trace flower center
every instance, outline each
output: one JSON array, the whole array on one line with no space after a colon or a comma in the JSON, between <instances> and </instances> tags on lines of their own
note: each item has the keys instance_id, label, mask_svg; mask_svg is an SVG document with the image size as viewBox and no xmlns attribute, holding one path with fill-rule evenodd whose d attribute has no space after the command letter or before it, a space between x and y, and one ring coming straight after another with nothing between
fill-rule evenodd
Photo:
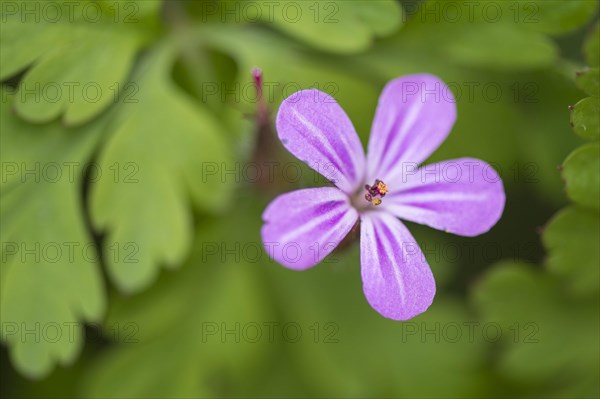
<instances>
[{"instance_id":1,"label":"flower center","mask_svg":"<svg viewBox=\"0 0 600 399\"><path fill-rule=\"evenodd\" d=\"M369 186L367 183L365 186L365 190L367 191L364 195L364 197L367 201L376 206L382 204L382 198L386 195L388 191L388 187L382 180L376 179L373 185Z\"/></svg>"}]
</instances>

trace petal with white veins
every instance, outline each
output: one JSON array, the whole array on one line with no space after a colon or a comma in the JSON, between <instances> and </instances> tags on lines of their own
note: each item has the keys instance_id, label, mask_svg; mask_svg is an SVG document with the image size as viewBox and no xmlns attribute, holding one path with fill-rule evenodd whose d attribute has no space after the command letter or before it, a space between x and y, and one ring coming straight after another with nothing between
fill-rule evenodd
<instances>
[{"instance_id":1,"label":"petal with white veins","mask_svg":"<svg viewBox=\"0 0 600 399\"><path fill-rule=\"evenodd\" d=\"M406 227L394 216L383 212L370 212L361 216L361 272L364 293L370 305L383 316L395 320L408 320L425 311L432 303L436 289L433 275L420 248Z\"/></svg>"},{"instance_id":2,"label":"petal with white veins","mask_svg":"<svg viewBox=\"0 0 600 399\"><path fill-rule=\"evenodd\" d=\"M370 135L367 154L367 182L378 178L388 183L396 178L407 164L417 166L427 159L443 142L449 134L456 120L456 106L454 96L448 87L436 76L425 74L405 76L391 81L386 85L380 97Z\"/></svg>"},{"instance_id":3,"label":"petal with white veins","mask_svg":"<svg viewBox=\"0 0 600 399\"><path fill-rule=\"evenodd\" d=\"M406 173L398 180L388 183L399 188L389 193L383 201L382 208L400 218L459 235L466 236L475 236L486 232L495 225L502 215L505 203L505 195L502 181L494 169L483 161L472 158L462 158L427 165L411 173Z\"/></svg>"},{"instance_id":4,"label":"petal with white veins","mask_svg":"<svg viewBox=\"0 0 600 399\"><path fill-rule=\"evenodd\" d=\"M282 143L288 151L336 185L340 189L348 194L352 194L363 182L365 170L365 159L364 150L356 132L349 118L340 106L331 96L318 90L312 89L297 92L285 99L279 109L276 121L277 132Z\"/></svg>"},{"instance_id":5,"label":"petal with white veins","mask_svg":"<svg viewBox=\"0 0 600 399\"><path fill-rule=\"evenodd\" d=\"M350 206L348 196L338 189L331 187L315 188L298 190L281 195L272 202L263 213L264 224L261 231L264 246L269 256L284 266L292 269L301 270L306 269L315 265L332 252L353 227L358 219L358 212Z\"/></svg>"}]
</instances>

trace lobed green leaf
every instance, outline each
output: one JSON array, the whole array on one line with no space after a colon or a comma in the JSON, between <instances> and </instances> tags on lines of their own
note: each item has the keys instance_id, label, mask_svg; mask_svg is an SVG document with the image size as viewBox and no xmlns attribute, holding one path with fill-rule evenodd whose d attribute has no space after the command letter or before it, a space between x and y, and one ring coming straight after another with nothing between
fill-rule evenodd
<instances>
[{"instance_id":1,"label":"lobed green leaf","mask_svg":"<svg viewBox=\"0 0 600 399\"><path fill-rule=\"evenodd\" d=\"M571 124L576 134L585 139L592 140L597 140L600 136L600 97L592 96L581 100L571 108Z\"/></svg>"},{"instance_id":2,"label":"lobed green leaf","mask_svg":"<svg viewBox=\"0 0 600 399\"><path fill-rule=\"evenodd\" d=\"M550 220L543 234L543 242L548 251L547 265L549 270L563 280L572 292L578 294L591 294L599 292L600 280L600 256L598 245L600 238L600 219L597 211L588 210L575 207L570 207L561 211Z\"/></svg>"},{"instance_id":3,"label":"lobed green leaf","mask_svg":"<svg viewBox=\"0 0 600 399\"><path fill-rule=\"evenodd\" d=\"M109 273L119 288L125 292L135 292L148 286L156 278L160 266L176 267L184 261L191 246L193 229L190 202L200 211L221 211L227 207L234 179L223 179L223 167L233 168L232 153L220 123L201 104L193 102L170 81L171 68L176 54L171 46L164 43L148 55L140 67L134 80L139 86L140 96L123 105L111 126L112 133L99 157L99 164L103 170L111 171L102 175L92 187L91 203L92 217L95 226L108 234L108 244L104 249ZM114 244L130 257L113 256Z\"/></svg>"},{"instance_id":4,"label":"lobed green leaf","mask_svg":"<svg viewBox=\"0 0 600 399\"><path fill-rule=\"evenodd\" d=\"M41 127L31 125L19 119L10 111L12 97L3 93L3 100L0 112L1 151L3 172L2 199L0 208L2 241L1 296L2 340L7 343L12 363L19 372L31 378L41 378L49 374L57 364L70 365L75 361L83 345L83 322L100 320L104 312L105 299L96 246L85 226L82 198L83 175L102 128L101 121L86 128L66 129L55 123Z\"/></svg>"}]
</instances>

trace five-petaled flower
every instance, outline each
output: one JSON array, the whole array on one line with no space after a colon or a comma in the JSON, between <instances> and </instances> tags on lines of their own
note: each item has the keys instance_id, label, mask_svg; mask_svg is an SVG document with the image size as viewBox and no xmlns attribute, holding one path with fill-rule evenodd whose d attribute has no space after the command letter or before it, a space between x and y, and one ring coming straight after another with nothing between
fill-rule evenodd
<instances>
[{"instance_id":1,"label":"five-petaled flower","mask_svg":"<svg viewBox=\"0 0 600 399\"><path fill-rule=\"evenodd\" d=\"M499 220L504 208L505 196L501 179L489 165L478 159L462 158L419 167L447 137L456 119L456 105L450 91L438 78L425 74L401 77L388 83L380 97L368 144L367 157L349 118L331 96L317 90L302 90L285 99L278 112L276 123L279 138L288 151L317 171L334 171L327 176L336 187L302 189L281 195L268 206L263 215L262 239L272 257L287 268L302 270L314 266L330 253L360 220L361 273L364 294L370 305L382 315L395 320L407 320L425 311L432 303L435 292L435 280L422 252L400 218L462 236L474 236L486 232Z\"/></svg>"}]
</instances>

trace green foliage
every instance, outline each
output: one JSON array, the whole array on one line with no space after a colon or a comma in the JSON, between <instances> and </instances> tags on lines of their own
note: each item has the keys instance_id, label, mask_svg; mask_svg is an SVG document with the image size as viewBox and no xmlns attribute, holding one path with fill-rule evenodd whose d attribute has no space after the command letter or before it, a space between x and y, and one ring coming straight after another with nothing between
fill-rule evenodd
<instances>
[{"instance_id":1,"label":"green foliage","mask_svg":"<svg viewBox=\"0 0 600 399\"><path fill-rule=\"evenodd\" d=\"M103 13L96 23L81 14L55 22L5 14L0 29L2 200L0 291L3 340L12 366L20 376L43 381L32 385L9 373L12 388L0 388L7 397L73 396L78 397L534 397L597 397L599 263L598 24L585 28L599 8L595 1L461 2L332 1L324 2L287 2L249 1L82 1ZM485 159L501 173L508 198L505 214L495 230L479 238L465 239L410 225L437 278L437 297L428 312L406 323L393 323L371 310L362 293L357 244L335 252L316 268L298 274L273 263L262 250L260 215L272 195L298 188L322 184L308 168L301 166L299 179L282 178L283 166L292 161L269 133L257 134L257 101L250 71L254 66L263 69L271 124L281 100L300 89L313 87L330 93L340 102L366 145L380 90L388 80L410 73L433 73L447 82L457 101L458 119L451 135L429 161L469 156ZM247 162L276 161L275 177L264 188L243 174ZM280 333L270 342L264 323L297 323L303 336L296 343ZM566 74L581 66L563 55L584 34L583 56L588 64L574 79ZM258 323L263 336L257 342L221 333L224 328L244 327ZM524 264L544 257L535 230L568 200L575 202L550 219L541 238L547 253L544 268ZM62 327L59 340L23 335L24 329L56 324ZM82 324L101 323L103 344L94 343ZM486 323L499 323L502 337L492 341L481 332ZM39 259L22 250L51 244ZM62 259L52 261L53 242L61 247ZM53 164L62 166L62 178L52 179ZM570 118L576 135L569 132L567 104L574 104ZM87 82L101 89L96 101L94 89L80 90ZM45 2L67 11L70 2ZM268 160L256 157L272 143ZM53 86L62 90L57 102L51 97ZM580 138L595 140L579 149ZM475 338L469 338L469 325L475 326ZM41 173L24 173L37 166ZM460 339L452 340L457 325Z\"/></svg>"},{"instance_id":2,"label":"green foliage","mask_svg":"<svg viewBox=\"0 0 600 399\"><path fill-rule=\"evenodd\" d=\"M589 32L588 37L584 44L583 51L586 58L587 64L593 67L600 67L600 31L599 24L597 21L595 25Z\"/></svg>"},{"instance_id":3,"label":"green foliage","mask_svg":"<svg viewBox=\"0 0 600 399\"><path fill-rule=\"evenodd\" d=\"M598 11L598 2L585 0L564 1L556 0L537 0L533 2L523 3L520 6L522 12L521 16L525 24L529 24L533 30L555 35L564 34L577 29L586 23ZM511 6L516 8L516 3ZM530 16L529 21L526 16Z\"/></svg>"},{"instance_id":4,"label":"green foliage","mask_svg":"<svg viewBox=\"0 0 600 399\"><path fill-rule=\"evenodd\" d=\"M231 341L231 345L223 345L221 338L222 322L232 331L237 323L242 325L269 320L269 300L264 296L256 265L244 260L224 265L220 263L222 254L215 255L212 251L220 244L232 249L245 238L241 231L230 229L235 224L259 227L255 212L261 210L255 206L238 206L236 211L225 217L203 221L201 230L195 240L195 252L181 270L165 276L157 286L143 294L131 298L123 297L112 297L112 307L105 323L107 336L114 326L132 326L131 330L121 335L117 346L104 355L90 373L84 384L84 396L103 397L114 395L121 397L187 397L210 396L228 393L215 391L221 388L212 380L236 381L243 377L242 363L259 363L269 344L248 342L232 334L228 337ZM155 359L161 359L159 366Z\"/></svg>"},{"instance_id":5,"label":"green foliage","mask_svg":"<svg viewBox=\"0 0 600 399\"><path fill-rule=\"evenodd\" d=\"M155 278L160 265L175 267L182 263L189 251L193 234L188 196L198 209L212 211L223 210L229 201L232 185L220 180L220 174L208 175L209 166L233 165L231 151L227 145L222 127L203 106L190 100L169 80L169 72L174 60L174 54L166 43L160 46L141 63L135 80L144 94L140 99L123 105L111 126L113 132L100 156L99 169L117 171L112 174L103 174L92 189L92 218L97 227L108 232L109 241L118 247L131 246L131 259L111 255L113 246L105 247L108 270L117 285L125 292L137 291L149 285Z\"/></svg>"},{"instance_id":6,"label":"green foliage","mask_svg":"<svg viewBox=\"0 0 600 399\"><path fill-rule=\"evenodd\" d=\"M547 264L549 271L556 274L559 278L563 279L563 284L571 289L575 293L595 293L599 292L600 272L600 254L598 248L598 242L600 242L600 221L596 212L573 207L569 207L557 214L547 225L543 237L543 242L549 253Z\"/></svg>"},{"instance_id":7,"label":"green foliage","mask_svg":"<svg viewBox=\"0 0 600 399\"><path fill-rule=\"evenodd\" d=\"M276 4L281 8L281 12L274 12L270 15L266 13L262 14L265 21L273 23L274 27L318 49L335 53L355 53L367 49L376 37L383 37L398 29L403 19L401 6L394 2L377 0L373 1L360 0L351 2L345 1L329 1L325 3L311 2L299 2L287 0ZM258 3L264 7L268 5L268 1Z\"/></svg>"},{"instance_id":8,"label":"green foliage","mask_svg":"<svg viewBox=\"0 0 600 399\"><path fill-rule=\"evenodd\" d=\"M548 252L545 269L535 271L531 266L516 262L506 262L495 265L474 291L474 302L486 320L516 326L528 326L532 332L540 332L540 339L518 341L508 344L500 356L498 366L499 373L539 394L560 397L597 397L600 393L598 384L600 347L597 337L599 333L600 265L600 148L596 142L575 149L564 162L562 172L568 197L577 204L563 209L550 220L544 230L542 240ZM598 125L597 68L592 68L579 75L575 84L592 96L578 102L571 110L571 123L577 135L589 139L598 139ZM597 37L590 37L584 47L587 56L597 50ZM595 59L590 65L598 66Z\"/></svg>"},{"instance_id":9,"label":"green foliage","mask_svg":"<svg viewBox=\"0 0 600 399\"><path fill-rule=\"evenodd\" d=\"M500 354L498 369L501 374L526 386L533 387L538 394L562 397L594 397L598 395L597 377L599 370L597 359L600 355L598 339L598 308L597 301L577 300L564 293L561 281L545 273L533 270L530 266L522 264L505 263L496 265L474 292L474 301L484 316L484 321L497 323L515 332L504 339L504 349Z\"/></svg>"},{"instance_id":10,"label":"green foliage","mask_svg":"<svg viewBox=\"0 0 600 399\"><path fill-rule=\"evenodd\" d=\"M546 37L538 33L524 30L519 30L503 24L485 24L479 30L481 34L473 35L467 30L457 31L452 41L446 47L448 57L463 65L477 68L500 69L535 68L549 64L556 59L555 47Z\"/></svg>"},{"instance_id":11,"label":"green foliage","mask_svg":"<svg viewBox=\"0 0 600 399\"><path fill-rule=\"evenodd\" d=\"M82 128L66 130L54 123L38 128L18 119L10 110L13 98L3 92L4 101L0 109L1 151L3 170L2 200L0 209L2 245L1 292L2 338L9 346L13 364L24 375L36 378L46 375L53 368L55 361L67 366L74 362L82 346L82 321L99 321L104 312L105 300L96 247L84 223L81 196L83 173L92 146L97 142L102 124Z\"/></svg>"},{"instance_id":12,"label":"green foliage","mask_svg":"<svg viewBox=\"0 0 600 399\"><path fill-rule=\"evenodd\" d=\"M571 108L571 124L578 135L585 139L598 140L600 137L600 103L599 90L600 74L598 61L600 57L599 42L600 33L598 29L598 22L597 22L585 41L583 49L584 54L588 63L592 68L588 68L578 74L576 82L579 87L591 96L581 100Z\"/></svg>"},{"instance_id":13,"label":"green foliage","mask_svg":"<svg viewBox=\"0 0 600 399\"><path fill-rule=\"evenodd\" d=\"M491 20L486 17L485 2L477 11L470 9L470 4L458 2L448 6L444 1L428 1L418 7L414 16L408 20L404 28L396 34L397 41L385 41L388 45L403 52L387 52L391 57L388 61L396 61L396 57L401 59L400 63L412 62L422 56L431 55L432 51L418 51L426 47L443 57L444 63L451 62L467 68L482 68L488 70L523 70L541 68L549 65L557 59L556 44L544 34L527 29L528 24L516 24L509 18L510 10L499 11L499 15L508 18ZM436 25L436 29L429 29L425 21ZM499 6L499 2L493 2L495 7ZM475 29L478 34L472 34ZM411 53L411 58L405 55Z\"/></svg>"},{"instance_id":14,"label":"green foliage","mask_svg":"<svg viewBox=\"0 0 600 399\"><path fill-rule=\"evenodd\" d=\"M576 78L576 82L577 86L588 94L596 97L600 96L600 69L596 67L597 68L589 68L579 73Z\"/></svg>"},{"instance_id":15,"label":"green foliage","mask_svg":"<svg viewBox=\"0 0 600 399\"><path fill-rule=\"evenodd\" d=\"M572 153L564 162L562 175L565 181L567 194L572 201L583 206L598 210L600 207L600 147L597 142L579 148Z\"/></svg>"},{"instance_id":16,"label":"green foliage","mask_svg":"<svg viewBox=\"0 0 600 399\"><path fill-rule=\"evenodd\" d=\"M48 17L39 19L39 13L10 15L2 25L1 38L2 54L0 66L0 79L7 78L30 66L19 86L19 94L16 98L15 109L23 119L36 123L50 122L60 116L66 125L77 125L88 121L110 105L121 93L126 91L125 81L133 63L136 53L147 39L148 35L132 17L124 16L116 17L103 13L104 18L95 23L80 18L83 14L72 12L68 2L59 2L60 7L57 15L73 15L73 18L60 18L57 24ZM24 23L24 16L29 16Z\"/></svg>"},{"instance_id":17,"label":"green foliage","mask_svg":"<svg viewBox=\"0 0 600 399\"><path fill-rule=\"evenodd\" d=\"M588 139L598 139L600 136L600 124L599 120L600 116L600 102L599 97L589 97L580 101L573 106L571 116L571 123L576 133L583 138Z\"/></svg>"}]
</instances>

